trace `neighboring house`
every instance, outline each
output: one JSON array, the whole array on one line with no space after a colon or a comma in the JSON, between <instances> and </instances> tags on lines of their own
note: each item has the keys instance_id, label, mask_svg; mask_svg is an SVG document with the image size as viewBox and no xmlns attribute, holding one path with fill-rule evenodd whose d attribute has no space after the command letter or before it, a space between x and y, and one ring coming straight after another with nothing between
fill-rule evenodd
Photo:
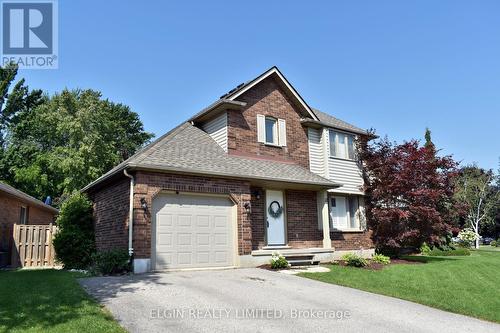
<instances>
[{"instance_id":1,"label":"neighboring house","mask_svg":"<svg viewBox=\"0 0 500 333\"><path fill-rule=\"evenodd\" d=\"M29 224L36 225L49 224L55 222L55 218L58 213L58 210L31 196L4 183L0 182L0 267L9 264L11 259L13 228L13 224Z\"/></svg>"},{"instance_id":2,"label":"neighboring house","mask_svg":"<svg viewBox=\"0 0 500 333\"><path fill-rule=\"evenodd\" d=\"M98 249L127 248L134 254L134 271L189 268L253 266L268 262L272 252L278 250L288 256L309 255L315 260L329 260L343 251L365 249L367 254L373 251L363 212L363 179L354 146L356 136L369 134L363 130L310 107L277 69L273 67L258 77L233 89L211 105L155 141L83 189L94 201L96 240Z\"/></svg>"}]
</instances>

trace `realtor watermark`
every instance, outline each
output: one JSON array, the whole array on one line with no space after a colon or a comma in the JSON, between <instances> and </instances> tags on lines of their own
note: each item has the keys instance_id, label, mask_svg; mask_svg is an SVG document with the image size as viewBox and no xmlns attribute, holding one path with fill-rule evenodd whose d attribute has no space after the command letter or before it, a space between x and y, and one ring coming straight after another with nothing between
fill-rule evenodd
<instances>
[{"instance_id":1,"label":"realtor watermark","mask_svg":"<svg viewBox=\"0 0 500 333\"><path fill-rule=\"evenodd\" d=\"M20 69L58 69L58 8L56 0L5 0L1 2L1 16L2 20L1 29L1 65L4 66L11 62L17 63Z\"/></svg>"},{"instance_id":2,"label":"realtor watermark","mask_svg":"<svg viewBox=\"0 0 500 333\"><path fill-rule=\"evenodd\" d=\"M229 319L252 320L308 319L315 320L325 319L330 320L345 320L351 318L351 312L348 310L324 309L292 309L256 308L233 309L229 308L156 308L150 310L150 320L169 320L173 319L190 320L224 320Z\"/></svg>"}]
</instances>

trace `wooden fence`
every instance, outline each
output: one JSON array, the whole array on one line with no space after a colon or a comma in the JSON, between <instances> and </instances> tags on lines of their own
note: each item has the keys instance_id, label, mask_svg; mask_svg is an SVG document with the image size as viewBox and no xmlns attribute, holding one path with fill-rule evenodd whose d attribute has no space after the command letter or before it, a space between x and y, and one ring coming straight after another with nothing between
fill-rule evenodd
<instances>
[{"instance_id":1,"label":"wooden fence","mask_svg":"<svg viewBox=\"0 0 500 333\"><path fill-rule=\"evenodd\" d=\"M47 225L21 225L15 224L13 227L13 240L11 266L16 267L53 267L55 264L55 252L52 242L54 234L57 230L56 226L51 224Z\"/></svg>"}]
</instances>

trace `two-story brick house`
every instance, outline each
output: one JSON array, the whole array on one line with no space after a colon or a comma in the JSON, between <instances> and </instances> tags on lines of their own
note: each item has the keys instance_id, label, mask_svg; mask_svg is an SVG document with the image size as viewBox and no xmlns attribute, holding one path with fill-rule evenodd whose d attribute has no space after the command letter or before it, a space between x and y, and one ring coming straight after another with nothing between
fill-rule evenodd
<instances>
[{"instance_id":1,"label":"two-story brick house","mask_svg":"<svg viewBox=\"0 0 500 333\"><path fill-rule=\"evenodd\" d=\"M269 261L272 252L278 250L288 256L309 254L316 260L329 260L343 251L364 249L366 254L372 253L372 243L364 221L362 179L360 166L356 159L354 140L359 135L368 135L365 131L310 107L277 69L273 67L253 80L240 85L194 116L84 188L94 202L96 238L98 249L127 248L134 254L134 271L192 268L255 266Z\"/></svg>"}]
</instances>

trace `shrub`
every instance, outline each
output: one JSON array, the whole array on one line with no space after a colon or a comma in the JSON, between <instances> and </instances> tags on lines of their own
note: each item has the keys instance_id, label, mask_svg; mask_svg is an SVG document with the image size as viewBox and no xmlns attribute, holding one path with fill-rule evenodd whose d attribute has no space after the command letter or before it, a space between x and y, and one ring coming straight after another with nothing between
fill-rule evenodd
<instances>
[{"instance_id":1,"label":"shrub","mask_svg":"<svg viewBox=\"0 0 500 333\"><path fill-rule=\"evenodd\" d=\"M389 257L382 254L376 254L372 256L372 261L378 263L385 265L390 264L390 259Z\"/></svg>"},{"instance_id":2,"label":"shrub","mask_svg":"<svg viewBox=\"0 0 500 333\"><path fill-rule=\"evenodd\" d=\"M420 252L424 255L428 255L430 253L431 249L427 244L427 243L424 242L420 248Z\"/></svg>"},{"instance_id":3,"label":"shrub","mask_svg":"<svg viewBox=\"0 0 500 333\"><path fill-rule=\"evenodd\" d=\"M125 273L130 271L130 257L127 250L119 249L112 249L114 250L102 251L92 254L92 272L95 274L108 275Z\"/></svg>"},{"instance_id":4,"label":"shrub","mask_svg":"<svg viewBox=\"0 0 500 333\"><path fill-rule=\"evenodd\" d=\"M500 244L496 241L494 240L490 242L490 246L494 247L498 247L499 245Z\"/></svg>"},{"instance_id":5,"label":"shrub","mask_svg":"<svg viewBox=\"0 0 500 333\"><path fill-rule=\"evenodd\" d=\"M469 256L471 253L469 249L467 248L460 248L453 250L445 251L438 249L433 249L426 255L433 256Z\"/></svg>"},{"instance_id":6,"label":"shrub","mask_svg":"<svg viewBox=\"0 0 500 333\"><path fill-rule=\"evenodd\" d=\"M278 269L287 268L288 266L288 262L284 256L277 252L276 252L272 254L272 257L270 262L272 270L273 269Z\"/></svg>"},{"instance_id":7,"label":"shrub","mask_svg":"<svg viewBox=\"0 0 500 333\"><path fill-rule=\"evenodd\" d=\"M363 267L367 266L368 263L367 260L356 254L352 253L348 253L342 256L342 260L344 260L347 266L359 267Z\"/></svg>"},{"instance_id":8,"label":"shrub","mask_svg":"<svg viewBox=\"0 0 500 333\"><path fill-rule=\"evenodd\" d=\"M461 241L464 244L468 247L469 247L475 242L477 238L477 235L472 229L468 228L464 228L458 235L458 237Z\"/></svg>"},{"instance_id":9,"label":"shrub","mask_svg":"<svg viewBox=\"0 0 500 333\"><path fill-rule=\"evenodd\" d=\"M61 262L66 269L87 269L91 263L91 257L95 250L95 243L92 219L92 205L89 199L82 193L77 192L72 195L62 204L56 223L58 227L58 231L54 237L53 242L57 260Z\"/></svg>"}]
</instances>

